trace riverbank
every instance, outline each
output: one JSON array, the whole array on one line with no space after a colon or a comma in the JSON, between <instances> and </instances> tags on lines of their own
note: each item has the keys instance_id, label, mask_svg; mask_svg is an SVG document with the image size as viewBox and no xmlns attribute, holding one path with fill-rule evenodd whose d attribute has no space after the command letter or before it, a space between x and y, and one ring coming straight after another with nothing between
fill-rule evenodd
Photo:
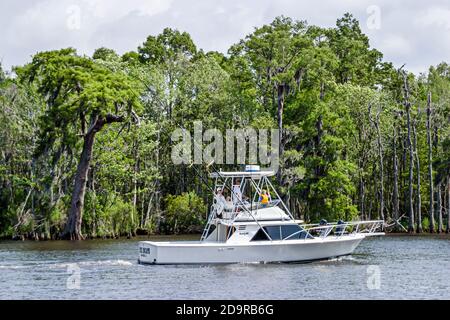
<instances>
[{"instance_id":1,"label":"riverbank","mask_svg":"<svg viewBox=\"0 0 450 320\"><path fill-rule=\"evenodd\" d=\"M437 237L446 238L450 239L450 233L442 232L444 233L408 233L404 232L406 233L386 233L386 236L399 237Z\"/></svg>"},{"instance_id":2,"label":"riverbank","mask_svg":"<svg viewBox=\"0 0 450 320\"><path fill-rule=\"evenodd\" d=\"M187 240L193 240L198 239L201 235L201 233L175 234L162 234L150 233L148 234L138 234L134 236L118 236L114 237L110 236L106 237L88 237L82 241L96 241L127 240L131 240L138 241L151 239L153 240L158 239L162 241L167 240L167 241L176 238L180 240L186 239ZM426 237L435 238L450 239L450 233L405 233L393 232L391 233L386 233L385 236L390 237L402 237L409 238ZM13 241L24 242L65 242L70 240L50 239L36 239L23 237L23 238L16 237L16 238L5 237L1 238L0 236L0 241L8 241L15 242Z\"/></svg>"},{"instance_id":3,"label":"riverbank","mask_svg":"<svg viewBox=\"0 0 450 320\"><path fill-rule=\"evenodd\" d=\"M160 237L170 237L179 236L190 235L194 237L199 237L201 234L201 232L194 232L196 233L178 234L171 234L149 233L136 233L132 235L128 235L112 236L111 235L94 237L90 236L86 236L82 241L97 240L112 240L135 239L141 238ZM45 242L50 241L71 241L67 240L60 239L54 235L50 236L32 235L18 235L20 236L8 237L0 237L0 241L26 241L37 242L41 241Z\"/></svg>"}]
</instances>

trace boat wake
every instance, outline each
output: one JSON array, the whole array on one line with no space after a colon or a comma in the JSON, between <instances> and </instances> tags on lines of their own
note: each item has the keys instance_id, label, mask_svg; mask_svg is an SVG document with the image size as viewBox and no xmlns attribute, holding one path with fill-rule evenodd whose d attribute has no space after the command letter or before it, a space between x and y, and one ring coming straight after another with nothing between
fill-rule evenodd
<instances>
[{"instance_id":1,"label":"boat wake","mask_svg":"<svg viewBox=\"0 0 450 320\"><path fill-rule=\"evenodd\" d=\"M31 268L37 268L60 269L65 269L71 266L77 265L79 268L86 267L113 266L128 267L134 264L130 261L118 259L119 260L107 260L85 261L79 261L58 263L52 262L32 264L16 265L0 265L0 270L15 270Z\"/></svg>"},{"instance_id":2,"label":"boat wake","mask_svg":"<svg viewBox=\"0 0 450 320\"><path fill-rule=\"evenodd\" d=\"M66 268L70 266L77 265L80 267L101 266L131 266L134 264L130 261L124 260L119 259L117 260L106 260L84 261L79 261L60 263L50 265L51 268Z\"/></svg>"},{"instance_id":3,"label":"boat wake","mask_svg":"<svg viewBox=\"0 0 450 320\"><path fill-rule=\"evenodd\" d=\"M24 269L30 266L20 265L0 265L0 269L14 269L12 270L19 269Z\"/></svg>"},{"instance_id":4,"label":"boat wake","mask_svg":"<svg viewBox=\"0 0 450 320\"><path fill-rule=\"evenodd\" d=\"M364 264L364 262L359 259L359 258L352 255L348 255L344 256L331 258L324 260L318 261L319 264L356 264L356 265L360 264Z\"/></svg>"}]
</instances>

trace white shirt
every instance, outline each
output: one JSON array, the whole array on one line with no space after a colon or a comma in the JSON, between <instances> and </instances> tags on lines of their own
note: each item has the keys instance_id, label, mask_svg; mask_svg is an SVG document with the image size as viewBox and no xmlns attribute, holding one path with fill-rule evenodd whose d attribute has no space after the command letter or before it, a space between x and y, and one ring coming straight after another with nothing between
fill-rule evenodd
<instances>
[{"instance_id":1,"label":"white shirt","mask_svg":"<svg viewBox=\"0 0 450 320\"><path fill-rule=\"evenodd\" d=\"M224 209L227 203L225 197L221 194L216 194L215 199L216 197L217 211L220 214Z\"/></svg>"},{"instance_id":2,"label":"white shirt","mask_svg":"<svg viewBox=\"0 0 450 320\"><path fill-rule=\"evenodd\" d=\"M237 205L241 204L242 200L242 194L241 190L240 185L233 185L233 195L232 193L233 200L233 204Z\"/></svg>"}]
</instances>

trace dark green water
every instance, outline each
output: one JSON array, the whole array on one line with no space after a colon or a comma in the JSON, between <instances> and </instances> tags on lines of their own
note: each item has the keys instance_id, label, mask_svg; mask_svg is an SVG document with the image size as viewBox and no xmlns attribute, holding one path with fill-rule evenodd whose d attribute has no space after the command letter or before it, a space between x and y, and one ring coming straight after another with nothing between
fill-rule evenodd
<instances>
[{"instance_id":1,"label":"dark green water","mask_svg":"<svg viewBox=\"0 0 450 320\"><path fill-rule=\"evenodd\" d=\"M143 266L137 264L137 240L101 240L78 242L0 242L0 299L409 299L413 298L428 299L450 299L450 237L387 236L364 240L352 256L327 261L304 264L246 264L214 266ZM73 287L73 269L79 270L79 289Z\"/></svg>"}]
</instances>

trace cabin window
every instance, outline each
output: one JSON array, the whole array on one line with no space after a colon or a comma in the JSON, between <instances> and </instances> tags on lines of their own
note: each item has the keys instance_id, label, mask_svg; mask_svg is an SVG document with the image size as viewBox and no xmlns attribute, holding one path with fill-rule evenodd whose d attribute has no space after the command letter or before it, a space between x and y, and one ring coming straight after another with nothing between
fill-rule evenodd
<instances>
[{"instance_id":1,"label":"cabin window","mask_svg":"<svg viewBox=\"0 0 450 320\"><path fill-rule=\"evenodd\" d=\"M281 227L279 226L268 226L263 228L265 229L265 230L269 235L272 240L281 240Z\"/></svg>"},{"instance_id":2,"label":"cabin window","mask_svg":"<svg viewBox=\"0 0 450 320\"><path fill-rule=\"evenodd\" d=\"M309 238L314 238L300 227L301 226L295 225L284 225L282 226L267 226L262 228L267 232L265 233L261 228L252 239L252 241L265 241L269 240L266 233L270 236L272 240L279 240L289 238L286 240L295 240Z\"/></svg>"},{"instance_id":3,"label":"cabin window","mask_svg":"<svg viewBox=\"0 0 450 320\"><path fill-rule=\"evenodd\" d=\"M214 231L216 229L216 225L211 225L208 231L207 237L209 237Z\"/></svg>"},{"instance_id":4,"label":"cabin window","mask_svg":"<svg viewBox=\"0 0 450 320\"><path fill-rule=\"evenodd\" d=\"M282 238L285 239L289 237L290 238L286 240L305 239L306 237L310 238L314 238L310 235L299 226L297 225L285 225L281 227L282 233Z\"/></svg>"},{"instance_id":5,"label":"cabin window","mask_svg":"<svg viewBox=\"0 0 450 320\"><path fill-rule=\"evenodd\" d=\"M258 231L252 239L251 241L265 241L269 240L269 239L265 233L264 233L262 229L259 229Z\"/></svg>"},{"instance_id":6,"label":"cabin window","mask_svg":"<svg viewBox=\"0 0 450 320\"><path fill-rule=\"evenodd\" d=\"M228 239L232 237L231 236L235 233L236 229L237 228L233 227L232 228L230 232L230 227L227 226L226 231L227 236L229 232L229 236Z\"/></svg>"}]
</instances>

